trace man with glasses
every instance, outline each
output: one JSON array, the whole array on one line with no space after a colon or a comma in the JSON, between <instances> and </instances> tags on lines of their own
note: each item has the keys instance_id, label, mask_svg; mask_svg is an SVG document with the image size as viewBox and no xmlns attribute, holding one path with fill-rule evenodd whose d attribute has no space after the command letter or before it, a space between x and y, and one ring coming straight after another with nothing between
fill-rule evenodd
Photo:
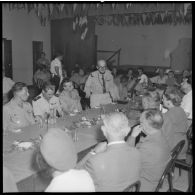
<instances>
[{"instance_id":1,"label":"man with glasses","mask_svg":"<svg viewBox=\"0 0 195 195\"><path fill-rule=\"evenodd\" d=\"M113 77L110 71L108 69L107 71L107 66L105 60L99 60L97 64L97 70L91 73L88 78L86 82L84 90L86 94L86 98L90 98L90 104L91 108L98 107L101 105L109 104L116 100L116 95L114 92L114 86Z\"/></svg>"}]
</instances>

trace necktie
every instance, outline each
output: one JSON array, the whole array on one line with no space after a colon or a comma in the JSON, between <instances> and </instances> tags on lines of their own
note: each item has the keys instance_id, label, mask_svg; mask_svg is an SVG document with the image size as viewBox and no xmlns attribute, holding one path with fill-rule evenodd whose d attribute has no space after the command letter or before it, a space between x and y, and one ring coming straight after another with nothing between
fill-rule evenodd
<instances>
[{"instance_id":1,"label":"necktie","mask_svg":"<svg viewBox=\"0 0 195 195\"><path fill-rule=\"evenodd\" d=\"M104 74L102 74L103 87L103 93L106 93L106 88L105 83Z\"/></svg>"}]
</instances>

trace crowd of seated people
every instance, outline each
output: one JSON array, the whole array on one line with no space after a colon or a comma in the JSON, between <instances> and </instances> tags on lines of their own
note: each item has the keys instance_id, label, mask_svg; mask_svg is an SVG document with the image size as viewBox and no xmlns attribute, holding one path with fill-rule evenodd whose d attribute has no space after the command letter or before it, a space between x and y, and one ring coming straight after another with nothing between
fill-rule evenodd
<instances>
[{"instance_id":1,"label":"crowd of seated people","mask_svg":"<svg viewBox=\"0 0 195 195\"><path fill-rule=\"evenodd\" d=\"M142 69L138 69L137 74L130 68L127 74L117 74L117 69L115 66L111 71L107 69L106 61L100 59L97 63L96 69L85 74L82 68L76 67L72 73L71 78L68 78L66 70L62 68L60 63L61 57L60 55L52 63L51 67L52 71L51 77L47 77L44 81L39 95L34 98L31 105L28 100L29 95L27 85L21 82L13 82L8 79L3 79L3 84L7 84L8 88L4 94L11 90L13 97L3 107L3 131L13 131L37 123L43 125L53 109L57 118L75 112L79 112L83 110L80 89L83 93L83 97L89 99L89 105L93 108L120 100L131 100L131 92L141 97L143 110L140 117L140 124L134 127L130 133L131 127L131 123L127 116L121 112L115 112L101 116L103 122L101 129L107 141L98 143L95 148L86 155L81 161L77 163L77 156L74 144L68 135L61 129L50 129L45 135L41 143L36 159L40 169L49 169L51 174L52 179L49 185L45 190L47 192L70 192L77 191L81 192L108 191L122 191L131 184L139 180L141 181L141 191L154 191L165 168L170 159L171 151L180 140L186 140L185 144L179 156L180 159L186 159L187 143L186 133L192 122L192 97L191 74L183 73L182 79L179 83L174 76L174 71L169 71L167 75L164 70L160 69L157 76L150 78ZM154 83L153 88L149 88L150 83ZM40 74L35 73L34 79ZM140 136L139 140L136 139Z\"/></svg>"}]
</instances>

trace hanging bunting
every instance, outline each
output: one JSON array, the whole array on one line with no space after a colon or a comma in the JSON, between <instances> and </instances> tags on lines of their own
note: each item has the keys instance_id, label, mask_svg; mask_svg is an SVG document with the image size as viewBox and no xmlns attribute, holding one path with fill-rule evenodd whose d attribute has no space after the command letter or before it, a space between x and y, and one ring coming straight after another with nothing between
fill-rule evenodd
<instances>
[{"instance_id":1,"label":"hanging bunting","mask_svg":"<svg viewBox=\"0 0 195 195\"><path fill-rule=\"evenodd\" d=\"M116 4L114 3L112 3L112 9L115 9Z\"/></svg>"},{"instance_id":2,"label":"hanging bunting","mask_svg":"<svg viewBox=\"0 0 195 195\"><path fill-rule=\"evenodd\" d=\"M97 10L100 6L100 3L97 3L96 6Z\"/></svg>"},{"instance_id":3,"label":"hanging bunting","mask_svg":"<svg viewBox=\"0 0 195 195\"><path fill-rule=\"evenodd\" d=\"M145 13L143 14L142 15L143 24L145 25L146 19L146 14Z\"/></svg>"},{"instance_id":4,"label":"hanging bunting","mask_svg":"<svg viewBox=\"0 0 195 195\"><path fill-rule=\"evenodd\" d=\"M77 3L74 3L73 6L73 15L75 12L77 7Z\"/></svg>"},{"instance_id":5,"label":"hanging bunting","mask_svg":"<svg viewBox=\"0 0 195 195\"><path fill-rule=\"evenodd\" d=\"M59 10L62 12L64 8L65 4L60 4L59 6Z\"/></svg>"},{"instance_id":6,"label":"hanging bunting","mask_svg":"<svg viewBox=\"0 0 195 195\"><path fill-rule=\"evenodd\" d=\"M189 3L184 3L184 16L186 16L188 8L191 4Z\"/></svg>"},{"instance_id":7,"label":"hanging bunting","mask_svg":"<svg viewBox=\"0 0 195 195\"><path fill-rule=\"evenodd\" d=\"M130 3L127 3L126 5L126 9L128 9L130 5Z\"/></svg>"},{"instance_id":8,"label":"hanging bunting","mask_svg":"<svg viewBox=\"0 0 195 195\"><path fill-rule=\"evenodd\" d=\"M82 6L82 7L83 12L86 8L86 6L85 2Z\"/></svg>"},{"instance_id":9,"label":"hanging bunting","mask_svg":"<svg viewBox=\"0 0 195 195\"><path fill-rule=\"evenodd\" d=\"M49 5L49 15L52 16L53 12L53 4L49 4L48 7Z\"/></svg>"}]
</instances>

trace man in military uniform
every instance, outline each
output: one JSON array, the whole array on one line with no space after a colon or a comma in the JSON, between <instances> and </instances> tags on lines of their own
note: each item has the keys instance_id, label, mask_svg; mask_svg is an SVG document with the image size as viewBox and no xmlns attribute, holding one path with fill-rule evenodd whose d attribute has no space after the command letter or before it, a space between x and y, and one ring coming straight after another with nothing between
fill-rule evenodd
<instances>
[{"instance_id":1,"label":"man in military uniform","mask_svg":"<svg viewBox=\"0 0 195 195\"><path fill-rule=\"evenodd\" d=\"M86 98L89 98L90 96L90 104L91 108L97 107L101 105L109 104L110 103L116 99L116 95L114 91L114 86L113 77L110 71L108 69L107 71L107 66L105 60L99 60L97 64L97 68L98 70L91 73L88 78L86 82L84 90L86 94Z\"/></svg>"},{"instance_id":2,"label":"man in military uniform","mask_svg":"<svg viewBox=\"0 0 195 195\"><path fill-rule=\"evenodd\" d=\"M18 129L22 127L28 126L35 123L35 119L33 115L33 110L31 105L29 104L31 103L26 102L29 96L28 91L26 84L21 82L16 82L18 83L15 83L12 89L13 95L14 96L8 103L3 106L3 129L13 131Z\"/></svg>"},{"instance_id":3,"label":"man in military uniform","mask_svg":"<svg viewBox=\"0 0 195 195\"><path fill-rule=\"evenodd\" d=\"M49 112L53 109L56 111L58 111L58 113L61 117L63 114L60 104L59 99L59 98L54 95L55 90L55 86L50 83L45 83L42 90L42 93L40 94L36 97L34 99L32 102L33 107L34 115L42 120L45 120L48 113L49 114L51 113Z\"/></svg>"}]
</instances>

